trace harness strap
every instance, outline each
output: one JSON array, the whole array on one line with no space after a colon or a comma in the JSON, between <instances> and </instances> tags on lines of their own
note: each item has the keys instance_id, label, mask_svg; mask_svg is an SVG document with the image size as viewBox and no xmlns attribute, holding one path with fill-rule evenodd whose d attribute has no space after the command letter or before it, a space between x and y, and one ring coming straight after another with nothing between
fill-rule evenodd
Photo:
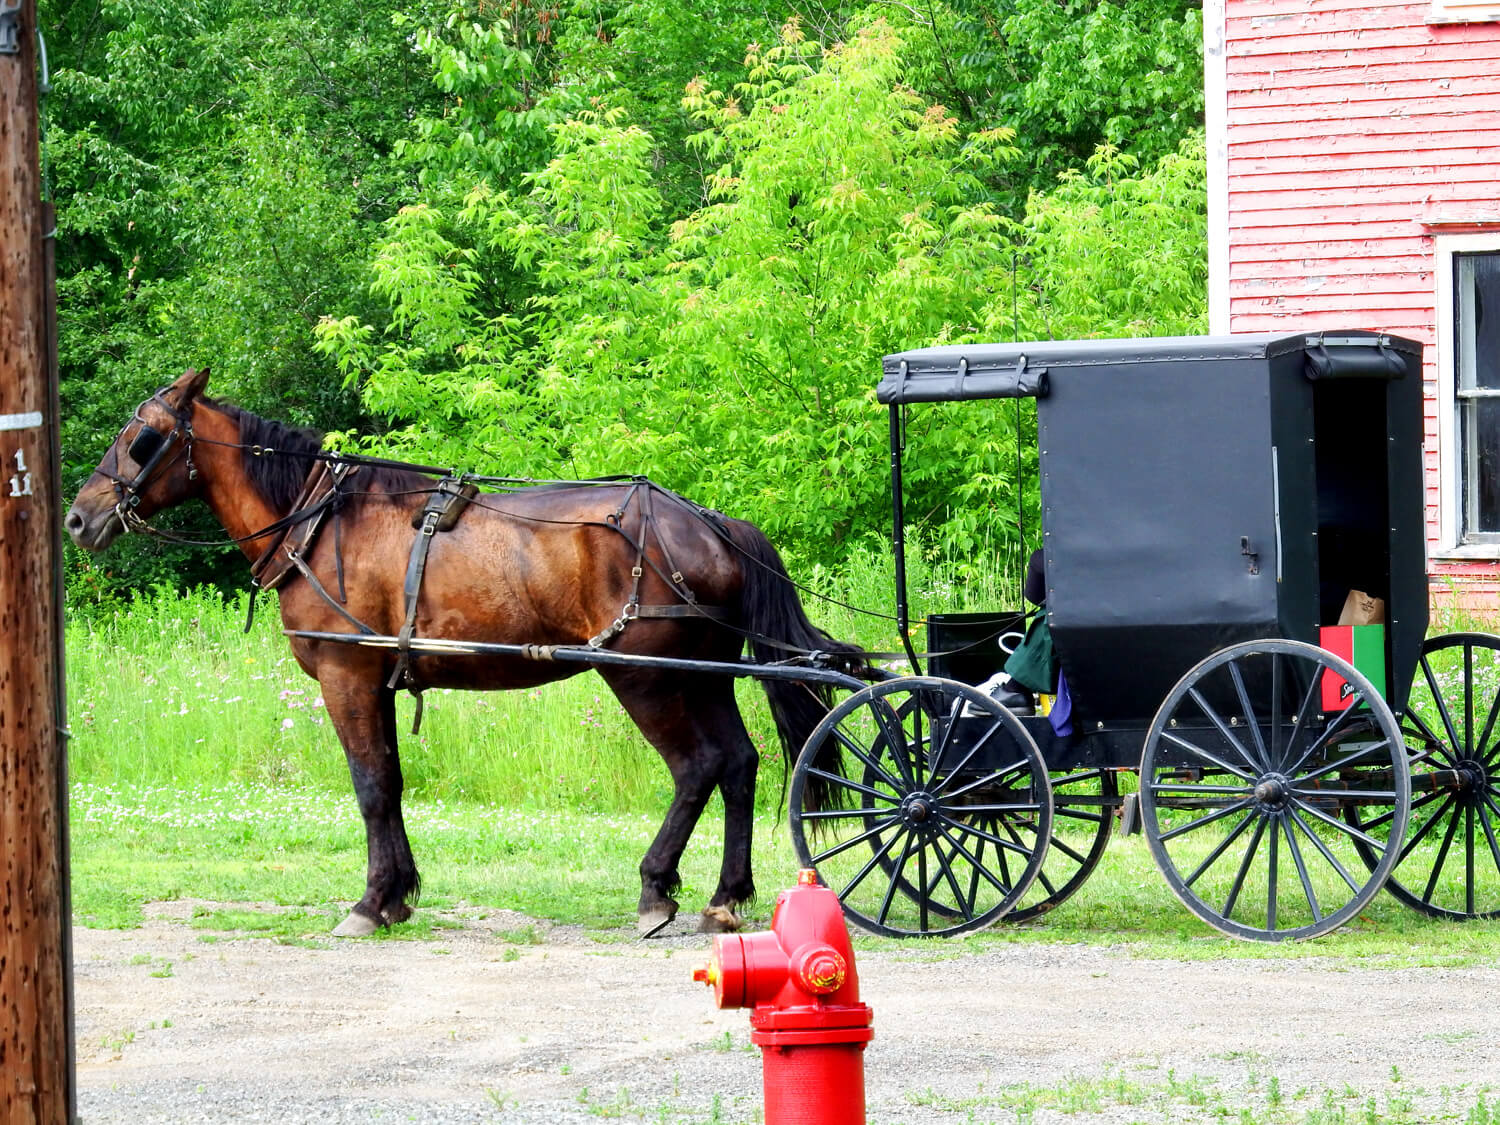
<instances>
[{"instance_id":1,"label":"harness strap","mask_svg":"<svg viewBox=\"0 0 1500 1125\"><path fill-rule=\"evenodd\" d=\"M329 593L300 555L292 554L290 559L300 573L308 582L316 593L336 612L352 625L363 635L376 636L375 631L350 613Z\"/></svg>"},{"instance_id":2,"label":"harness strap","mask_svg":"<svg viewBox=\"0 0 1500 1125\"><path fill-rule=\"evenodd\" d=\"M415 632L422 583L433 538L440 531L451 530L478 489L461 476L442 479L418 515L418 533L414 540L403 584L405 619L397 638L397 661L387 685L391 689L404 685L415 698L416 704L412 734L418 734L423 712L422 692L411 672L411 642Z\"/></svg>"},{"instance_id":3,"label":"harness strap","mask_svg":"<svg viewBox=\"0 0 1500 1125\"><path fill-rule=\"evenodd\" d=\"M309 474L301 492L286 516L276 521L261 533L273 533L272 541L251 565L250 597L244 631L248 633L253 626L256 597L260 589L275 589L283 582L295 564L304 574L311 575L299 560L312 548L326 515L332 510L335 524L335 564L339 589L338 604L347 601L344 585L341 534L341 513L343 498L340 488L345 478L357 471L357 465L320 462ZM316 589L342 613L340 605L333 602L315 579L310 579ZM298 532L295 541L288 542L294 530Z\"/></svg>"}]
</instances>

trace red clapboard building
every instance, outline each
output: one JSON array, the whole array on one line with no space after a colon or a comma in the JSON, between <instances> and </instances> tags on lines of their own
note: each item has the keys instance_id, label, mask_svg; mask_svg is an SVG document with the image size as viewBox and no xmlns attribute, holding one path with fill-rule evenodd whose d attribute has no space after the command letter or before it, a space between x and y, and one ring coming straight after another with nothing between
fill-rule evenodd
<instances>
[{"instance_id":1,"label":"red clapboard building","mask_svg":"<svg viewBox=\"0 0 1500 1125\"><path fill-rule=\"evenodd\" d=\"M1217 333L1361 327L1408 336L1425 344L1428 558L1435 600L1493 609L1500 591L1500 1L1446 0L1205 0L1210 232L1210 330Z\"/></svg>"}]
</instances>

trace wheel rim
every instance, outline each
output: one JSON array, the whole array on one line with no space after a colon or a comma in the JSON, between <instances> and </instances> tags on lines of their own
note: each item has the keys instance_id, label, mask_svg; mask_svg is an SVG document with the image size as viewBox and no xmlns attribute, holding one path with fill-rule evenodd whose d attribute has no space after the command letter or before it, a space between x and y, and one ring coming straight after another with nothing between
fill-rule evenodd
<instances>
[{"instance_id":1,"label":"wheel rim","mask_svg":"<svg viewBox=\"0 0 1500 1125\"><path fill-rule=\"evenodd\" d=\"M1401 723L1412 772L1412 812L1404 843L1387 888L1402 902L1432 916L1459 919L1500 917L1500 720L1500 637L1473 632L1433 637L1423 644L1418 669ZM1362 825L1356 810L1351 820Z\"/></svg>"},{"instance_id":2,"label":"wheel rim","mask_svg":"<svg viewBox=\"0 0 1500 1125\"><path fill-rule=\"evenodd\" d=\"M1005 923L1027 922L1050 912L1074 894L1088 878L1103 857L1113 829L1113 813L1119 795L1115 772L1100 768L1083 768L1066 772L1053 772L1049 778L1053 799L1053 827L1042 868L1018 906L1003 917Z\"/></svg>"},{"instance_id":3,"label":"wheel rim","mask_svg":"<svg viewBox=\"0 0 1500 1125\"><path fill-rule=\"evenodd\" d=\"M871 932L893 936L955 934L991 924L1015 906L1040 871L1054 823L1045 762L1020 722L987 696L965 685L930 677L908 678L872 685L837 705L811 735L798 760L790 791L792 837L799 860L838 893L849 918ZM823 782L835 797L826 808L808 808L809 780ZM843 771L828 767L832 758L842 759Z\"/></svg>"},{"instance_id":4,"label":"wheel rim","mask_svg":"<svg viewBox=\"0 0 1500 1125\"><path fill-rule=\"evenodd\" d=\"M1396 862L1411 803L1405 751L1395 718L1370 682L1346 662L1317 647L1292 641L1259 641L1224 649L1190 671L1169 695L1148 731L1142 766L1141 804L1143 827L1155 860L1175 893L1196 915L1228 935L1255 940L1303 939L1327 933L1352 918L1381 888ZM1322 689L1329 676L1341 677L1352 689L1347 710L1323 712ZM1358 824L1348 814L1358 808Z\"/></svg>"}]
</instances>

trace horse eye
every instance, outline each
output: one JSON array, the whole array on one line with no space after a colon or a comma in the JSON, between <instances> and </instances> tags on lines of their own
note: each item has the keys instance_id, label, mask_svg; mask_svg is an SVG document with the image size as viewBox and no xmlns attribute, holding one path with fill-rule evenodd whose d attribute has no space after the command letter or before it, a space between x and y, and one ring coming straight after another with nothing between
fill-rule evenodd
<instances>
[{"instance_id":1,"label":"horse eye","mask_svg":"<svg viewBox=\"0 0 1500 1125\"><path fill-rule=\"evenodd\" d=\"M158 451L166 440L160 432L144 425L131 442L127 450L128 455L138 466L144 466Z\"/></svg>"}]
</instances>

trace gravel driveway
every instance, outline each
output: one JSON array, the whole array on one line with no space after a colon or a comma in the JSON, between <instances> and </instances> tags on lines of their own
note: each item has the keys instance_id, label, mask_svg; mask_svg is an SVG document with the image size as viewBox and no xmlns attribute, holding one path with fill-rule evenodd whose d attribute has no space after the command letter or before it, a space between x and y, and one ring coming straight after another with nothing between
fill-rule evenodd
<instances>
[{"instance_id":1,"label":"gravel driveway","mask_svg":"<svg viewBox=\"0 0 1500 1125\"><path fill-rule=\"evenodd\" d=\"M760 1065L744 1012L719 1012L690 971L705 959L710 939L681 932L648 942L537 923L534 943L515 944L530 920L500 912L447 915L463 924L436 942L323 942L309 948L252 938L206 942L187 922L194 903L170 903L149 910L146 926L130 931L74 931L80 1117L85 1122L579 1122L610 1118L656 1122L755 1122L760 1108ZM1335 1121L1464 1119L1480 1099L1500 1092L1500 968L1367 970L1339 960L1156 962L1098 946L1020 945L979 953L937 953L943 946L913 945L858 953L863 997L874 1008L876 1037L865 1055L869 1122L1000 1122Z\"/></svg>"}]
</instances>

